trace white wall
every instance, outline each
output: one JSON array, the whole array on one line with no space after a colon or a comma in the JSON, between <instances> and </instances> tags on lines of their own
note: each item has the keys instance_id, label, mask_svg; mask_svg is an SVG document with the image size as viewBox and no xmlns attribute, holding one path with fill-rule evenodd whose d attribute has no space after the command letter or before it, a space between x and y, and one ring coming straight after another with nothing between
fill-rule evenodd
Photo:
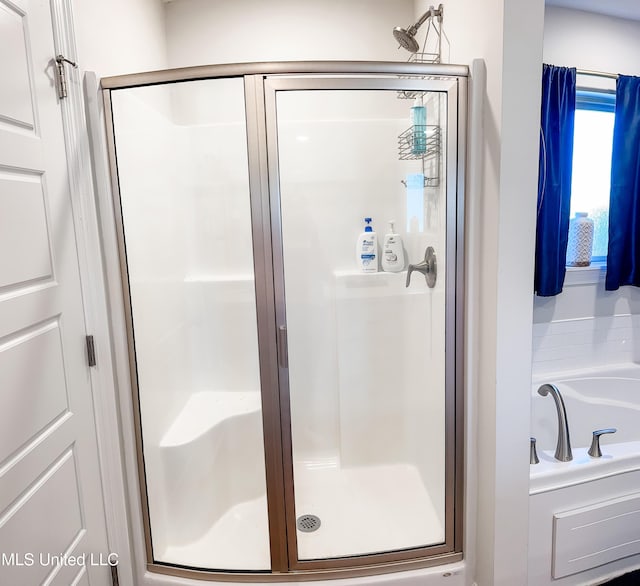
<instances>
[{"instance_id":1,"label":"white wall","mask_svg":"<svg viewBox=\"0 0 640 586\"><path fill-rule=\"evenodd\" d=\"M212 2L208 0L180 0L166 4L168 61L169 67L175 67L219 63L290 60L406 60L409 54L398 49L391 32L394 26L406 26L413 21L413 0L322 0L280 0L274 3L261 0L243 0L239 2Z\"/></svg>"},{"instance_id":2,"label":"white wall","mask_svg":"<svg viewBox=\"0 0 640 586\"><path fill-rule=\"evenodd\" d=\"M462 0L445 4L445 25L451 44L451 61L470 64L475 58L485 59L487 80L481 138L476 136L477 128L472 126L467 198L468 303L467 307L469 408L478 418L477 450L466 457L476 459L478 473L476 545L476 581L481 586L526 584L529 467L528 462L529 395L531 370L531 299L533 272L543 14L543 1L478 2ZM477 78L471 80L472 92L483 90L475 85Z\"/></svg>"},{"instance_id":3,"label":"white wall","mask_svg":"<svg viewBox=\"0 0 640 586\"><path fill-rule=\"evenodd\" d=\"M78 64L82 71L95 71L98 77L104 77L167 68L166 52L164 4L158 0L111 0L104 2L93 0L72 0Z\"/></svg>"},{"instance_id":4,"label":"white wall","mask_svg":"<svg viewBox=\"0 0 640 586\"><path fill-rule=\"evenodd\" d=\"M622 363L637 362L640 358L640 293L636 287L623 287L616 291L605 291L604 284L605 267L587 271L576 269L568 270L562 294L547 298L536 297L534 304L533 347L533 366L535 375L539 375Z\"/></svg>"},{"instance_id":5,"label":"white wall","mask_svg":"<svg viewBox=\"0 0 640 586\"><path fill-rule=\"evenodd\" d=\"M636 56L640 53L640 22L628 20L554 6L547 6L545 10L543 59L545 63L592 70L630 75L640 75L640 63Z\"/></svg>"},{"instance_id":6,"label":"white wall","mask_svg":"<svg viewBox=\"0 0 640 586\"><path fill-rule=\"evenodd\" d=\"M640 312L640 291L634 287L623 287L614 292L604 291L603 270L570 269L567 274L563 291L560 295L548 298L534 297L534 329L533 348L534 371L539 374L583 367L640 360L640 342L636 319ZM607 72L640 75L640 23L596 14L552 6L548 6L545 11L544 48L544 63ZM578 75L578 85L601 87L615 89L615 81Z\"/></svg>"}]
</instances>

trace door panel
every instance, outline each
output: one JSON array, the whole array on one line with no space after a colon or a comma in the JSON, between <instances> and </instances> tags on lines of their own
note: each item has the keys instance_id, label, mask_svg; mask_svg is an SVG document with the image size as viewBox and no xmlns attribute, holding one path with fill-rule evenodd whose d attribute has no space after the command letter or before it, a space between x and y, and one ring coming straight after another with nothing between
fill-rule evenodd
<instances>
[{"instance_id":1,"label":"door panel","mask_svg":"<svg viewBox=\"0 0 640 586\"><path fill-rule=\"evenodd\" d=\"M455 290L455 279L448 276L456 253L456 182L449 161L455 161L456 137L455 84L435 81L418 93L426 108L426 152L413 153L401 142L411 129L412 100L398 99L403 92L376 88L376 80L269 80L266 90L278 325L287 329L286 358L280 369L281 393L288 398L290 421L287 512L292 566L302 570L354 564L345 558L360 556L361 561L403 559L452 550L454 427L452 397L454 393L455 309L446 307L447 292ZM372 217L378 240L379 272L362 273L356 259L356 243L366 217ZM389 220L403 239L406 264L400 272L383 272L380 260ZM407 265L423 262L428 246L436 249L437 277L432 288L420 272L414 272L408 283ZM309 524L308 515L319 517Z\"/></svg>"},{"instance_id":2,"label":"door panel","mask_svg":"<svg viewBox=\"0 0 640 586\"><path fill-rule=\"evenodd\" d=\"M54 50L49 2L22 0L11 2L0 0L0 48L6 57L0 66L0 293L0 507L0 551L15 555L15 563L0 565L0 583L25 586L60 577L60 569L49 556L108 553L91 390L84 343L85 328L71 203L66 173L67 165L60 109L54 84ZM108 567L89 566L83 570L93 586L109 584ZM29 553L36 557L31 567L15 565ZM71 575L80 576L78 567Z\"/></svg>"},{"instance_id":3,"label":"door panel","mask_svg":"<svg viewBox=\"0 0 640 586\"><path fill-rule=\"evenodd\" d=\"M0 3L0 54L12 57L2 64L4 77L0 92L0 119L17 126L32 129L34 125L33 104L30 75L26 26L27 19L22 11L16 6L3 0Z\"/></svg>"},{"instance_id":4,"label":"door panel","mask_svg":"<svg viewBox=\"0 0 640 586\"><path fill-rule=\"evenodd\" d=\"M3 567L3 580L7 584L40 584L51 571L53 563L51 556L57 556L66 552L75 544L84 531L85 525L82 518L73 449L69 448L33 483L27 487L15 503L4 511L0 523L0 551L9 553L18 552L33 554L35 564L22 567L18 565L8 565ZM56 502L53 508L51 501L52 495L56 495ZM37 528L37 531L29 531L24 528Z\"/></svg>"},{"instance_id":5,"label":"door panel","mask_svg":"<svg viewBox=\"0 0 640 586\"><path fill-rule=\"evenodd\" d=\"M5 215L0 234L0 249L20 251L19 255L3 255L0 267L0 289L50 277L52 272L45 203L45 191L41 175L15 171L0 172L0 207Z\"/></svg>"},{"instance_id":6,"label":"door panel","mask_svg":"<svg viewBox=\"0 0 640 586\"><path fill-rule=\"evenodd\" d=\"M255 285L243 82L240 77L117 90L111 95L118 176L122 247L127 270L123 280L131 311L129 351L135 358L134 384L141 422L144 498L148 498L149 525L154 561L194 567L262 571L270 569L270 558Z\"/></svg>"},{"instance_id":7,"label":"door panel","mask_svg":"<svg viewBox=\"0 0 640 586\"><path fill-rule=\"evenodd\" d=\"M68 411L68 399L64 371L61 334L59 320L55 319L45 323L7 337L0 348L0 388L10 388L15 381L24 380L23 392L18 396L7 394L0 395L0 461L4 461L8 456L22 446L28 445L52 423ZM34 357L39 357L37 370L33 368ZM28 380L23 379L25 373L29 373Z\"/></svg>"},{"instance_id":8,"label":"door panel","mask_svg":"<svg viewBox=\"0 0 640 586\"><path fill-rule=\"evenodd\" d=\"M444 539L444 263L434 290L416 272L410 287L405 287L406 271L363 274L356 263L355 241L364 228L363 217L372 217L381 248L388 221L394 220L410 262L418 263L426 248L433 245L444 262L445 184L419 191L423 205L417 213L408 203L408 190L400 180L422 171L421 160L397 160L397 137L409 126L409 104L393 91L329 91L279 92L277 104L281 211L288 336L296 515L317 512L325 524L315 533L298 532L298 550L301 560L375 553L443 543ZM424 97L424 102L439 105L438 95ZM432 106L430 124L440 113ZM337 148L326 149L325 145L334 142ZM307 136L301 149L299 136Z\"/></svg>"}]
</instances>

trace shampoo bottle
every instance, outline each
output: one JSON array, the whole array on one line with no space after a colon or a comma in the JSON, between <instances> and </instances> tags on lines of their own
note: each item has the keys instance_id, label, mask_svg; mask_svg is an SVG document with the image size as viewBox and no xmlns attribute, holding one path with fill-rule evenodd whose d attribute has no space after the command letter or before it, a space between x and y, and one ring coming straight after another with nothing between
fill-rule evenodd
<instances>
[{"instance_id":1,"label":"shampoo bottle","mask_svg":"<svg viewBox=\"0 0 640 586\"><path fill-rule=\"evenodd\" d=\"M389 272L399 272L404 269L405 261L403 245L400 235L394 232L394 222L393 220L389 222L390 229L389 233L385 235L383 246L381 263L384 271Z\"/></svg>"},{"instance_id":2,"label":"shampoo bottle","mask_svg":"<svg viewBox=\"0 0 640 586\"><path fill-rule=\"evenodd\" d=\"M370 273L378 271L377 248L377 236L371 226L371 218L364 218L366 225L363 233L361 233L357 241L356 252L358 266L362 272Z\"/></svg>"}]
</instances>

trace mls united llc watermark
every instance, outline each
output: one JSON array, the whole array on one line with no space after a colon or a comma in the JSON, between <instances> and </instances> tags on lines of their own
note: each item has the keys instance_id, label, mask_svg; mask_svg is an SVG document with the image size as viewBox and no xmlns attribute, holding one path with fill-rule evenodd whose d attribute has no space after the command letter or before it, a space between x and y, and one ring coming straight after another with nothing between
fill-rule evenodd
<instances>
[{"instance_id":1,"label":"mls united llc watermark","mask_svg":"<svg viewBox=\"0 0 640 586\"><path fill-rule=\"evenodd\" d=\"M113 553L105 554L84 553L75 555L60 554L56 555L49 553L34 553L30 552L24 553L6 553L2 552L0 556L0 566L28 567L37 566L53 567L54 566L118 566L118 554Z\"/></svg>"}]
</instances>

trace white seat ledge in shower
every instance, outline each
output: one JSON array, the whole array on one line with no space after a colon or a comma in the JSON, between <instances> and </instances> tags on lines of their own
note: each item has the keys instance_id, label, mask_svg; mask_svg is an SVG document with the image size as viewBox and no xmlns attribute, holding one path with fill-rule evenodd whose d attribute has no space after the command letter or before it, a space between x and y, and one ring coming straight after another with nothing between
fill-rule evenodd
<instances>
[{"instance_id":1,"label":"white seat ledge in shower","mask_svg":"<svg viewBox=\"0 0 640 586\"><path fill-rule=\"evenodd\" d=\"M193 394L159 443L161 448L178 446L190 443L224 421L238 416L261 411L260 391L205 391Z\"/></svg>"},{"instance_id":2,"label":"white seat ledge in shower","mask_svg":"<svg viewBox=\"0 0 640 586\"><path fill-rule=\"evenodd\" d=\"M151 479L156 492L156 501L162 509L151 519L155 546L164 554L163 561L192 565L202 562L195 549L183 548L189 544L207 543L213 527L227 518L231 511L264 497L266 492L262 438L261 404L259 391L202 391L193 394L161 440L155 467L156 475ZM256 520L252 518L235 524L245 528L258 524L266 526L266 506ZM259 569L265 569L263 555L256 560ZM233 547L241 547L240 536ZM167 558L170 553L178 557Z\"/></svg>"}]
</instances>

